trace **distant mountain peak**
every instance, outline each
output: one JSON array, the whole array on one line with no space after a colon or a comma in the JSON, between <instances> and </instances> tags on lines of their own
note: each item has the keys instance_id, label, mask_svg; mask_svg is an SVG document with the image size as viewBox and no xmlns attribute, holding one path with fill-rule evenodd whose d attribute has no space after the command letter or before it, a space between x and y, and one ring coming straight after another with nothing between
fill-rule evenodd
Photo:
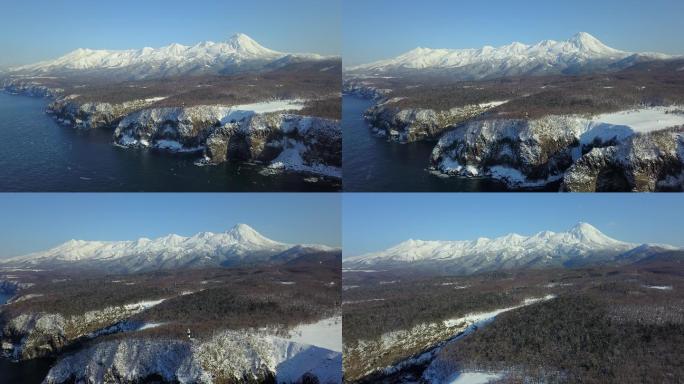
<instances>
[{"instance_id":1,"label":"distant mountain peak","mask_svg":"<svg viewBox=\"0 0 684 384\"><path fill-rule=\"evenodd\" d=\"M266 48L244 33L237 33L224 42L203 41L191 46L174 43L163 47L121 50L98 50L79 48L53 60L48 60L37 63L10 68L10 73L36 75L50 74L67 76L85 73L95 76L114 77L122 77L128 79L139 79L159 77L201 74L223 74L248 70L271 69L286 65L294 60L318 60L324 57L318 55L285 53Z\"/></svg>"},{"instance_id":2,"label":"distant mountain peak","mask_svg":"<svg viewBox=\"0 0 684 384\"><path fill-rule=\"evenodd\" d=\"M226 44L237 52L247 53L248 54L260 56L272 56L283 55L282 53L266 48L261 45L256 41L247 35L243 33L236 33L228 39Z\"/></svg>"},{"instance_id":3,"label":"distant mountain peak","mask_svg":"<svg viewBox=\"0 0 684 384\"><path fill-rule=\"evenodd\" d=\"M615 52L621 52L617 50L607 46L598 39L592 35L586 32L579 32L567 41L572 44L576 47L582 51L598 53L601 54Z\"/></svg>"},{"instance_id":4,"label":"distant mountain peak","mask_svg":"<svg viewBox=\"0 0 684 384\"><path fill-rule=\"evenodd\" d=\"M472 240L429 241L407 240L385 250L349 258L343 262L348 266L354 268L382 268L423 267L452 272L457 274L511 268L523 268L553 266L557 267L617 261L622 254L638 247L639 244L620 241L606 235L589 223L580 222L563 232L542 231L529 236L510 234L494 238L482 237Z\"/></svg>"},{"instance_id":5,"label":"distant mountain peak","mask_svg":"<svg viewBox=\"0 0 684 384\"><path fill-rule=\"evenodd\" d=\"M287 251L285 261L304 252L325 251L331 248L323 246L302 244L298 245L277 242L264 236L247 224L237 224L228 231L219 233L201 232L189 237L171 234L153 239L140 238L136 240L122 241L95 241L71 240L47 250L0 261L0 265L14 265L50 267L69 267L76 266L126 272L131 272L171 268L180 268L251 264L262 262L269 262L271 257L277 257Z\"/></svg>"},{"instance_id":6,"label":"distant mountain peak","mask_svg":"<svg viewBox=\"0 0 684 384\"><path fill-rule=\"evenodd\" d=\"M611 48L587 32L580 32L564 41L546 40L530 45L516 42L498 47L486 46L479 48L457 49L440 48L436 49L418 47L396 57L348 68L350 73L396 73L400 75L408 71L441 71L453 77L465 80L474 80L497 77L572 73L586 68L593 71L602 69L609 70L629 66L631 63L622 61L634 53ZM663 59L669 56L649 54L648 57L654 59Z\"/></svg>"}]
</instances>

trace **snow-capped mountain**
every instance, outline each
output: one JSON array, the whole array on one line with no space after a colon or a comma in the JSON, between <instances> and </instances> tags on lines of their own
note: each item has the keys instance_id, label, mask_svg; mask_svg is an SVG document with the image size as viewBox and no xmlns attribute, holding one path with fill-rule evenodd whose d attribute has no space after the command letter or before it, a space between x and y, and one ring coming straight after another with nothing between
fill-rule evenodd
<instances>
[{"instance_id":1,"label":"snow-capped mountain","mask_svg":"<svg viewBox=\"0 0 684 384\"><path fill-rule=\"evenodd\" d=\"M237 33L225 42L206 41L190 46L175 43L158 49L147 47L135 50L106 50L78 49L56 59L8 69L10 74L43 75L77 75L81 74L120 77L139 79L185 75L220 73L224 74L233 72L281 67L293 62L326 60L326 57L315 54L295 54L279 52L264 47L245 34Z\"/></svg>"},{"instance_id":2,"label":"snow-capped mountain","mask_svg":"<svg viewBox=\"0 0 684 384\"><path fill-rule=\"evenodd\" d=\"M442 270L447 272L464 274L502 269L532 267L530 268L569 266L592 264L625 260L634 261L632 250L639 249L640 257L646 257L655 252L678 249L667 245L649 246L620 241L607 236L588 223L580 223L567 231L557 233L549 231L540 232L531 236L512 234L492 239L484 238L468 241L436 241L408 240L386 250L350 258L343 260L343 266L348 269L383 269L413 267L428 269Z\"/></svg>"},{"instance_id":3,"label":"snow-capped mountain","mask_svg":"<svg viewBox=\"0 0 684 384\"><path fill-rule=\"evenodd\" d=\"M626 68L640 61L667 59L672 56L655 53L635 53L619 50L609 47L588 33L580 32L568 40L562 41L546 40L530 45L517 42L499 47L486 46L478 49L443 49L417 48L394 58L348 68L347 72L363 74L384 73L382 74L424 72L428 71L441 72L465 80L473 80L509 76L572 73L579 73L593 70Z\"/></svg>"},{"instance_id":4,"label":"snow-capped mountain","mask_svg":"<svg viewBox=\"0 0 684 384\"><path fill-rule=\"evenodd\" d=\"M189 237L185 237L173 234L154 239L142 238L130 241L95 241L71 240L48 250L0 261L0 266L52 268L69 267L80 267L102 269L119 272L131 272L186 267L231 266L274 262L279 263L288 261L303 255L318 252L329 252L335 249L322 245L298 245L282 243L267 238L246 224L238 224L230 230L222 233L202 232Z\"/></svg>"}]
</instances>

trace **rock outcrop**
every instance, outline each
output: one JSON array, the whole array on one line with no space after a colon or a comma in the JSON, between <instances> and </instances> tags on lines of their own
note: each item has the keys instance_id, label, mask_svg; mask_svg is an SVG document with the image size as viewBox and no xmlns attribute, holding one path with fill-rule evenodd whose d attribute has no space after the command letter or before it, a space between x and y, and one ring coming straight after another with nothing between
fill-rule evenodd
<instances>
[{"instance_id":1,"label":"rock outcrop","mask_svg":"<svg viewBox=\"0 0 684 384\"><path fill-rule=\"evenodd\" d=\"M582 127L581 122L573 118L557 116L550 116L538 120L508 119L476 120L465 124L444 134L439 140L432 152L432 167L442 173L448 175L471 176L488 176L502 179L512 186L527 186L543 185L550 181L562 178L564 171L572 164L574 151L579 150L579 137Z\"/></svg>"},{"instance_id":2,"label":"rock outcrop","mask_svg":"<svg viewBox=\"0 0 684 384\"><path fill-rule=\"evenodd\" d=\"M291 171L311 173L334 178L341 178L342 152L342 134L339 120L293 114L285 111L302 108L302 101L273 101L241 106L204 105L188 107L153 107L162 97L128 101L123 103L81 102L78 94L62 96L63 90L45 87L37 83L6 80L3 84L5 91L36 96L54 97L54 101L48 106L47 113L52 114L59 123L79 129L95 129L104 128L115 129L114 140L116 144L125 147L147 147L166 152L194 152L203 154L197 165L218 164L228 161L246 161L266 164L269 172Z\"/></svg>"},{"instance_id":3,"label":"rock outcrop","mask_svg":"<svg viewBox=\"0 0 684 384\"><path fill-rule=\"evenodd\" d=\"M563 181L562 190L577 192L598 191L636 191L641 192L664 191L682 191L684 187L684 127L634 135L612 146L601 148L595 148L578 159L566 172Z\"/></svg>"},{"instance_id":4,"label":"rock outcrop","mask_svg":"<svg viewBox=\"0 0 684 384\"><path fill-rule=\"evenodd\" d=\"M258 113L219 106L199 106L183 108L165 108L145 109L126 116L118 125L114 133L115 143L129 147L149 147L172 152L203 152L202 164L216 164L228 161L251 161L270 164L270 168L312 172L339 177L342 157L342 139L339 121L280 112Z\"/></svg>"},{"instance_id":5,"label":"rock outcrop","mask_svg":"<svg viewBox=\"0 0 684 384\"><path fill-rule=\"evenodd\" d=\"M433 170L446 176L468 176L491 177L504 181L512 188L540 188L555 182L562 182L561 189L569 191L645 191L682 190L684 186L684 157L682 147L682 128L655 129L642 133L636 132L626 125L601 123L585 117L549 115L538 119L479 119L467 122L443 134L433 150L431 164Z\"/></svg>"},{"instance_id":6,"label":"rock outcrop","mask_svg":"<svg viewBox=\"0 0 684 384\"><path fill-rule=\"evenodd\" d=\"M312 382L325 383L341 383L342 358L341 353L273 337L253 334L246 332L223 331L206 340L149 339L141 337L102 342L60 359L50 371L45 379L44 384L56 384L76 382L135 383L156 378L157 382L184 383L238 382L247 383L279 382L292 383Z\"/></svg>"},{"instance_id":7,"label":"rock outcrop","mask_svg":"<svg viewBox=\"0 0 684 384\"><path fill-rule=\"evenodd\" d=\"M98 102L90 102L82 103L77 100L78 95L68 95L70 96L61 97L49 104L47 112L54 115L59 123L81 129L114 128L127 115L133 112L144 108L154 103L157 99L136 100L117 104Z\"/></svg>"},{"instance_id":8,"label":"rock outcrop","mask_svg":"<svg viewBox=\"0 0 684 384\"><path fill-rule=\"evenodd\" d=\"M57 97L65 91L61 88L50 88L38 82L28 79L24 80L18 79L4 79L1 88L8 93L39 97Z\"/></svg>"},{"instance_id":9,"label":"rock outcrop","mask_svg":"<svg viewBox=\"0 0 684 384\"><path fill-rule=\"evenodd\" d=\"M58 314L38 313L22 314L9 320L2 328L2 345L3 353L16 360L26 360L35 358L48 356L62 349L68 343L65 330L66 322L64 317Z\"/></svg>"},{"instance_id":10,"label":"rock outcrop","mask_svg":"<svg viewBox=\"0 0 684 384\"><path fill-rule=\"evenodd\" d=\"M401 99L389 99L370 108L364 115L376 134L387 137L391 140L406 142L413 142L428 139L437 139L443 133L454 126L478 116L492 108L493 104L474 104L442 111L422 108L399 108L393 104Z\"/></svg>"},{"instance_id":11,"label":"rock outcrop","mask_svg":"<svg viewBox=\"0 0 684 384\"><path fill-rule=\"evenodd\" d=\"M1 329L0 338L2 344L3 354L17 360L26 360L38 357L53 356L59 353L66 346L82 339L87 339L110 333L128 330L125 320L164 300L146 302L115 306L89 311L82 314L67 316L57 313L25 313L9 318L7 313L2 313L0 320L3 324Z\"/></svg>"},{"instance_id":12,"label":"rock outcrop","mask_svg":"<svg viewBox=\"0 0 684 384\"><path fill-rule=\"evenodd\" d=\"M361 80L347 80L343 82L343 93L350 95L355 95L364 98L375 100L380 100L388 95L392 90L390 89L382 89L375 87L369 83L365 82Z\"/></svg>"}]
</instances>

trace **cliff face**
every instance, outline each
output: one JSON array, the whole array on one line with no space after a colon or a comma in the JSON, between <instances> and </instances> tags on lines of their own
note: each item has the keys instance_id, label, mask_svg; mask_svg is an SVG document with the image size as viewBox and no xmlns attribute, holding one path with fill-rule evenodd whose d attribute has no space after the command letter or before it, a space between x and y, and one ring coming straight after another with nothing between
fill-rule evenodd
<instances>
[{"instance_id":1,"label":"cliff face","mask_svg":"<svg viewBox=\"0 0 684 384\"><path fill-rule=\"evenodd\" d=\"M45 384L57 384L73 382L135 383L151 379L171 383L197 383L230 382L252 383L275 382L295 383L300 382L341 383L342 353L280 339L276 337L259 335L247 332L223 331L206 340L191 340L135 338L102 342L58 360L45 379Z\"/></svg>"},{"instance_id":2,"label":"cliff face","mask_svg":"<svg viewBox=\"0 0 684 384\"><path fill-rule=\"evenodd\" d=\"M79 315L65 316L55 313L27 313L9 318L0 318L4 322L0 334L0 338L4 354L16 360L26 360L38 357L53 356L66 346L82 338L89 338L104 334L127 330L126 319L144 310L147 306L140 304L132 304L89 311ZM131 326L127 328L135 328Z\"/></svg>"},{"instance_id":3,"label":"cliff face","mask_svg":"<svg viewBox=\"0 0 684 384\"><path fill-rule=\"evenodd\" d=\"M65 332L66 321L63 316L56 314L36 313L34 314L22 314L12 319L5 324L2 329L2 349L4 354L14 359L20 360L24 360L52 355L53 353L62 349L68 343Z\"/></svg>"},{"instance_id":4,"label":"cliff face","mask_svg":"<svg viewBox=\"0 0 684 384\"><path fill-rule=\"evenodd\" d=\"M7 92L14 94L19 94L38 97L56 97L62 94L64 90L60 88L51 88L36 82L29 80L25 80L5 79L2 83L2 88Z\"/></svg>"},{"instance_id":5,"label":"cliff face","mask_svg":"<svg viewBox=\"0 0 684 384\"><path fill-rule=\"evenodd\" d=\"M548 182L562 178L563 172L572 164L574 152L580 150L578 136L581 129L581 123L575 119L558 116L552 116L536 120L512 120L504 119L473 121L444 134L440 139L433 150L431 163L433 168L447 175L472 176L490 176L504 180L511 186L521 185L525 186L543 185Z\"/></svg>"},{"instance_id":6,"label":"cliff face","mask_svg":"<svg viewBox=\"0 0 684 384\"><path fill-rule=\"evenodd\" d=\"M594 120L576 116L551 116L531 120L487 119L471 121L444 134L433 149L431 165L434 170L445 175L492 177L504 181L512 188L542 187L552 182L562 181L562 189L570 191L643 191L680 190L684 187L682 172L684 165L684 156L682 150L682 132L684 128L655 129L638 132L626 125L600 123ZM674 110L663 113L674 115L678 113ZM653 119L653 124L659 123L659 119Z\"/></svg>"},{"instance_id":7,"label":"cliff face","mask_svg":"<svg viewBox=\"0 0 684 384\"><path fill-rule=\"evenodd\" d=\"M216 164L228 161L254 161L269 164L269 168L311 172L339 177L342 157L341 147L342 139L339 121L278 112L260 113L236 110L230 107L209 106L145 109L126 116L118 125L114 133L115 143L128 147L149 147L172 152L203 152L202 164Z\"/></svg>"},{"instance_id":8,"label":"cliff face","mask_svg":"<svg viewBox=\"0 0 684 384\"><path fill-rule=\"evenodd\" d=\"M436 139L445 131L452 127L481 114L491 108L490 106L477 104L441 111L436 111L431 109L409 108L400 108L393 105L393 102L400 100L391 99L372 107L365 113L365 117L376 133L387 137L391 140L406 142L413 142L428 139Z\"/></svg>"},{"instance_id":9,"label":"cliff face","mask_svg":"<svg viewBox=\"0 0 684 384\"><path fill-rule=\"evenodd\" d=\"M383 98L388 95L391 91L391 89L380 89L362 81L363 80L347 80L343 82L343 92L346 94L353 95L374 100L379 100Z\"/></svg>"},{"instance_id":10,"label":"cliff face","mask_svg":"<svg viewBox=\"0 0 684 384\"><path fill-rule=\"evenodd\" d=\"M77 94L59 98L49 104L47 112L54 115L58 122L65 125L71 126L77 129L94 129L115 127L121 119L130 113L148 106L154 102L154 99L142 100L137 100L116 104L87 102L89 103L81 103L76 100Z\"/></svg>"},{"instance_id":11,"label":"cliff face","mask_svg":"<svg viewBox=\"0 0 684 384\"><path fill-rule=\"evenodd\" d=\"M107 128L114 129L114 143L123 147L147 147L166 152L194 152L203 154L197 165L219 164L228 161L247 161L265 164L268 172L289 171L311 173L336 178L341 178L342 144L340 120L298 115L284 111L302 108L301 101L272 101L240 106L226 106L204 105L188 107L175 107L155 108L151 106L162 98L135 100L117 104L98 102L79 103L78 95L60 96L62 91L30 83L7 81L2 85L6 91L31 95L49 96L56 99L48 106L47 113L52 114L59 123L79 129L94 129Z\"/></svg>"},{"instance_id":12,"label":"cliff face","mask_svg":"<svg viewBox=\"0 0 684 384\"><path fill-rule=\"evenodd\" d=\"M578 159L567 171L564 177L562 186L563 190L580 192L589 191L684 191L684 127L631 136L613 146L602 148L595 148Z\"/></svg>"}]
</instances>

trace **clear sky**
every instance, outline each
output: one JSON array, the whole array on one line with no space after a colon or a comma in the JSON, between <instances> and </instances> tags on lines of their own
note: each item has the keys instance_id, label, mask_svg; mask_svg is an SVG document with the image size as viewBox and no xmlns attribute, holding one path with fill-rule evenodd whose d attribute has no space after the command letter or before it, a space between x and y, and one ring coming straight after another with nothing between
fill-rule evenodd
<instances>
[{"instance_id":1,"label":"clear sky","mask_svg":"<svg viewBox=\"0 0 684 384\"><path fill-rule=\"evenodd\" d=\"M340 247L341 239L340 226L341 218L339 194L237 193L207 194L188 193L178 194L133 193L99 194L54 193L44 194L16 194L2 193L0 200L0 257L14 256L49 248L71 239L96 240L129 240L141 237L154 238L172 233L187 236L203 231L220 232L228 230L238 223L248 224L264 235L274 240L291 243L315 243Z\"/></svg>"},{"instance_id":2,"label":"clear sky","mask_svg":"<svg viewBox=\"0 0 684 384\"><path fill-rule=\"evenodd\" d=\"M105 1L81 0L56 1L52 0L6 0L0 7L2 18L0 25L0 66L23 64L56 57L78 48L107 49L126 49L163 46L174 42L188 45L208 40L215 41L225 40L237 32L246 33L267 48L288 52L310 52L331 55L340 55L340 0L238 0L127 0Z\"/></svg>"},{"instance_id":3,"label":"clear sky","mask_svg":"<svg viewBox=\"0 0 684 384\"><path fill-rule=\"evenodd\" d=\"M630 51L652 51L675 54L684 54L684 39L682 31L684 12L684 0L574 0L570 1L530 0L515 1L505 0L468 1L460 0L344 0L342 4L343 26L343 57L345 66L364 63L398 55L419 46L433 48L478 48L485 45L499 46L518 41L529 44L546 39L564 40L581 31L588 32L614 48Z\"/></svg>"},{"instance_id":4,"label":"clear sky","mask_svg":"<svg viewBox=\"0 0 684 384\"><path fill-rule=\"evenodd\" d=\"M638 243L652 242L684 246L684 222L681 215L684 210L684 194L567 194L537 193L517 194L513 193L389 194L348 194L343 195L343 256L347 257L385 249L407 239L436 240L470 240L480 237L495 237L511 233L530 235L544 230L565 231L581 221L590 223L607 235L620 240Z\"/></svg>"}]
</instances>

